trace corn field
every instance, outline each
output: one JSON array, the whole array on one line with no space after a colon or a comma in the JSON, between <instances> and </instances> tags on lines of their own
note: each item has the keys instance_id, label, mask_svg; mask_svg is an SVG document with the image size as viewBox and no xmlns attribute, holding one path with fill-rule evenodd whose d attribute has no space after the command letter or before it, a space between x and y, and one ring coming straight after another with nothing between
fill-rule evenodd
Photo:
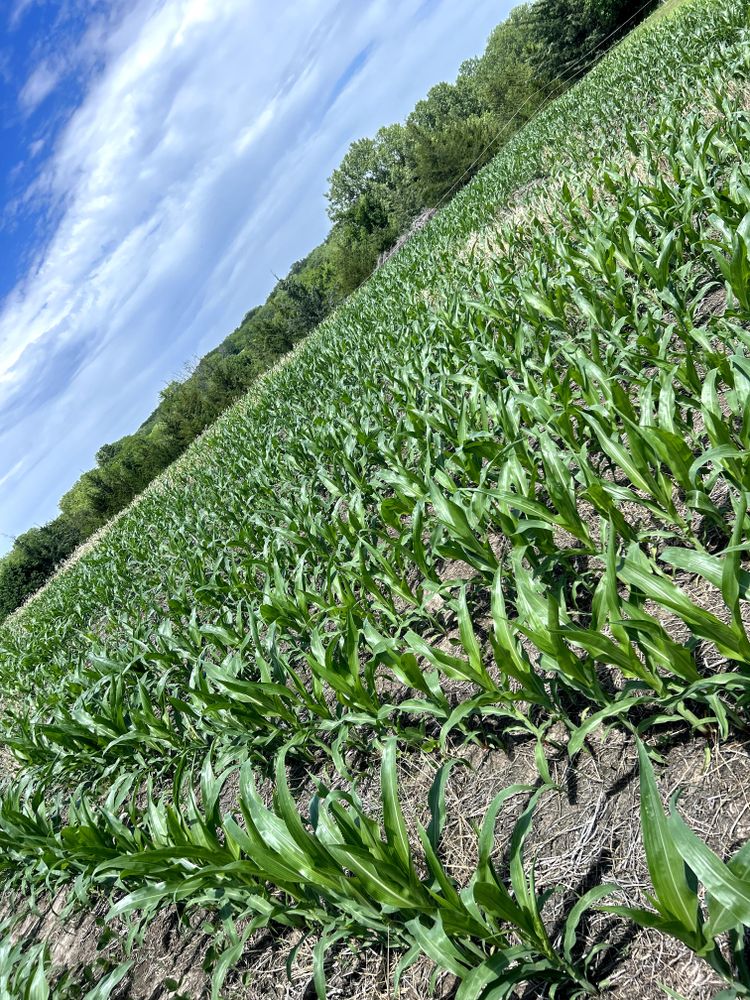
<instances>
[{"instance_id":1,"label":"corn field","mask_svg":"<svg viewBox=\"0 0 750 1000\"><path fill-rule=\"evenodd\" d=\"M660 967L659 993L617 991L617 969L637 935L705 970L705 996L750 997L750 821L739 807L750 789L747 749L750 694L750 36L747 5L739 0L692 0L632 34L584 80L536 117L460 195L239 404L228 412L81 557L0 631L3 773L0 779L0 997L128 997L134 954L165 911L207 928L205 996L254 997L248 951L263 932L290 942L288 974L306 948L308 977L281 996L353 996L330 983L343 954L387 956L381 995L397 996L421 962L434 989L462 1000L514 997L683 996L683 980ZM539 876L535 821L571 796L570 780L613 740L632 756L638 804L635 842L648 884L599 877L576 889ZM731 749L740 761L733 825L719 838L686 820L679 790L659 778L675 746L689 747L699 767ZM464 833L470 846L460 872L451 853L453 791L484 753L510 759L525 747L534 763L529 779L490 789ZM97 959L78 978L23 928L46 899L62 914L96 913ZM428 773L417 795L405 791L417 759ZM168 978L162 996L197 996ZM576 834L583 843L601 821L596 814Z\"/></svg>"}]
</instances>

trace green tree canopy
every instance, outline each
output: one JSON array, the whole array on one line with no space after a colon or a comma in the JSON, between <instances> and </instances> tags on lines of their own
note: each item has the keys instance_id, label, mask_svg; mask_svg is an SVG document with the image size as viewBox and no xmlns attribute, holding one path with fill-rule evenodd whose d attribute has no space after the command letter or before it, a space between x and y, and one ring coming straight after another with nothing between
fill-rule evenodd
<instances>
[{"instance_id":1,"label":"green tree canopy","mask_svg":"<svg viewBox=\"0 0 750 1000\"><path fill-rule=\"evenodd\" d=\"M595 59L658 6L658 0L652 0L644 4L644 0L535 0L530 12L529 22L536 46L531 60L536 70L554 78L571 80L588 70Z\"/></svg>"}]
</instances>

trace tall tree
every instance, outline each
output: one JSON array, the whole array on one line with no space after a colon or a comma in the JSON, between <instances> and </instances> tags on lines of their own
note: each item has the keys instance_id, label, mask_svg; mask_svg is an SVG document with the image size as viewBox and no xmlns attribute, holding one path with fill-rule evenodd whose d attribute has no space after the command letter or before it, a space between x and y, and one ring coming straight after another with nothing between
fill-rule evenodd
<instances>
[{"instance_id":1,"label":"tall tree","mask_svg":"<svg viewBox=\"0 0 750 1000\"><path fill-rule=\"evenodd\" d=\"M530 120L546 98L551 75L540 57L544 42L539 39L537 32L537 4L521 4L513 10L505 21L498 25L490 34L484 54L475 64L466 67L470 72L474 87L497 120L500 131L506 131L511 134Z\"/></svg>"},{"instance_id":2,"label":"tall tree","mask_svg":"<svg viewBox=\"0 0 750 1000\"><path fill-rule=\"evenodd\" d=\"M529 23L539 45L532 59L536 69L558 79L573 79L585 73L602 53L647 16L659 4L657 0L625 0L535 0L529 16Z\"/></svg>"}]
</instances>

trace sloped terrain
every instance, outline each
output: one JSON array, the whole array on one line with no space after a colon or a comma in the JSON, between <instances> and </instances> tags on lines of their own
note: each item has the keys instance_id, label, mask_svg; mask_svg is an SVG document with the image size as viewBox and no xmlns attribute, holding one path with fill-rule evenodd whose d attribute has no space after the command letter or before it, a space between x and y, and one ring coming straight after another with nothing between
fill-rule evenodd
<instances>
[{"instance_id":1,"label":"sloped terrain","mask_svg":"<svg viewBox=\"0 0 750 1000\"><path fill-rule=\"evenodd\" d=\"M743 996L750 990L743 928L750 926L750 785L747 738L750 667L747 567L750 415L750 53L746 5L735 0L692 0L637 31L514 139L485 171L242 402L225 416L88 551L0 632L7 778L0 807L5 910L21 920L26 953L9 951L20 930L9 918L0 966L11 996L68 968L53 995L80 996L111 967L94 996L204 996L247 997L374 996L537 996L684 997Z\"/></svg>"}]
</instances>

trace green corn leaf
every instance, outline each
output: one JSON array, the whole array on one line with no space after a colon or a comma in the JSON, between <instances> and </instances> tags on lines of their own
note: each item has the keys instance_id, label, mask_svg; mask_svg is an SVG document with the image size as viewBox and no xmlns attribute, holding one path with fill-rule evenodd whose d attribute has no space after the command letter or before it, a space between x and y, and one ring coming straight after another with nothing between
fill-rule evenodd
<instances>
[{"instance_id":1,"label":"green corn leaf","mask_svg":"<svg viewBox=\"0 0 750 1000\"><path fill-rule=\"evenodd\" d=\"M427 828L427 835L433 850L437 853L439 849L439 845L446 818L445 788L451 772L455 765L459 763L459 759L451 759L442 764L436 773L428 794L428 804L430 812L430 821Z\"/></svg>"},{"instance_id":2,"label":"green corn leaf","mask_svg":"<svg viewBox=\"0 0 750 1000\"><path fill-rule=\"evenodd\" d=\"M618 889L617 885L613 883L605 883L594 887L582 895L571 909L565 922L563 945L563 952L568 962L573 962L573 950L576 943L580 922L586 912L600 899Z\"/></svg>"},{"instance_id":3,"label":"green corn leaf","mask_svg":"<svg viewBox=\"0 0 750 1000\"><path fill-rule=\"evenodd\" d=\"M419 945L415 943L402 955L394 972L392 982L394 995L398 998L400 981L404 973L417 961L420 956L421 952Z\"/></svg>"},{"instance_id":4,"label":"green corn leaf","mask_svg":"<svg viewBox=\"0 0 750 1000\"><path fill-rule=\"evenodd\" d=\"M731 909L719 902L717 898L708 892L709 932L712 937L742 925L742 921L738 923ZM748 841L732 858L727 864L728 870L742 882L750 883L750 841Z\"/></svg>"},{"instance_id":5,"label":"green corn leaf","mask_svg":"<svg viewBox=\"0 0 750 1000\"><path fill-rule=\"evenodd\" d=\"M43 949L40 953L33 975L24 993L24 1000L49 1000L50 992L45 970L45 955Z\"/></svg>"},{"instance_id":6,"label":"green corn leaf","mask_svg":"<svg viewBox=\"0 0 750 1000\"><path fill-rule=\"evenodd\" d=\"M534 757L537 770L545 786L552 788L560 788L552 779L549 767L549 763L546 756L542 735L537 737L534 750Z\"/></svg>"},{"instance_id":7,"label":"green corn leaf","mask_svg":"<svg viewBox=\"0 0 750 1000\"><path fill-rule=\"evenodd\" d=\"M603 721L628 713L634 707L639 704L650 701L650 697L635 696L625 698L592 714L579 726L571 734L568 741L568 753L571 758L577 754L583 746L588 735L600 726Z\"/></svg>"},{"instance_id":8,"label":"green corn leaf","mask_svg":"<svg viewBox=\"0 0 750 1000\"><path fill-rule=\"evenodd\" d=\"M467 660L445 652L429 644L420 636L410 630L405 634L404 639L415 654L423 657L449 678L466 680L479 685L487 689L495 690L495 686L484 670L479 675Z\"/></svg>"},{"instance_id":9,"label":"green corn leaf","mask_svg":"<svg viewBox=\"0 0 750 1000\"><path fill-rule=\"evenodd\" d=\"M498 813L507 799L517 794L534 791L534 786L523 784L514 784L499 792L492 801L483 820L478 839L478 862L475 877L482 881L490 881L491 877L490 858L494 845L495 827Z\"/></svg>"},{"instance_id":10,"label":"green corn leaf","mask_svg":"<svg viewBox=\"0 0 750 1000\"><path fill-rule=\"evenodd\" d=\"M664 917L677 923L690 934L697 935L699 927L699 904L696 890L689 880L683 855L675 844L671 826L664 811L656 783L652 765L645 748L640 740L637 741L640 772L641 814L642 834L649 872L654 887L659 908Z\"/></svg>"},{"instance_id":11,"label":"green corn leaf","mask_svg":"<svg viewBox=\"0 0 750 1000\"><path fill-rule=\"evenodd\" d=\"M85 1000L109 1000L110 995L115 988L125 977L130 971L133 966L133 961L127 961L120 964L103 978L93 989L86 993Z\"/></svg>"},{"instance_id":12,"label":"green corn leaf","mask_svg":"<svg viewBox=\"0 0 750 1000\"><path fill-rule=\"evenodd\" d=\"M407 910L422 909L426 903L425 893L414 891L404 880L404 873L393 865L375 858L365 849L352 844L344 845L331 844L329 850L342 866L351 870L361 882L368 893L383 906ZM314 882L314 876L310 876L310 881Z\"/></svg>"},{"instance_id":13,"label":"green corn leaf","mask_svg":"<svg viewBox=\"0 0 750 1000\"><path fill-rule=\"evenodd\" d=\"M658 984L665 994L673 1000L688 1000L684 996L662 983ZM713 1000L719 1000L726 991L721 991L719 995L714 996ZM732 998L736 997L736 992L732 991L730 995ZM728 1000L728 996L724 995L722 1000Z\"/></svg>"},{"instance_id":14,"label":"green corn leaf","mask_svg":"<svg viewBox=\"0 0 750 1000\"><path fill-rule=\"evenodd\" d=\"M697 473L702 467L710 462L718 463L723 459L731 459L736 460L741 458L741 454L735 446L727 443L716 446L709 449L702 453L692 464L689 470L689 478L695 483Z\"/></svg>"},{"instance_id":15,"label":"green corn leaf","mask_svg":"<svg viewBox=\"0 0 750 1000\"><path fill-rule=\"evenodd\" d=\"M522 932L526 936L534 936L535 928L533 920L525 908L515 900L501 883L494 881L492 882L477 882L472 887L472 894L475 902L484 912L489 914L494 918L511 925L515 929Z\"/></svg>"},{"instance_id":16,"label":"green corn leaf","mask_svg":"<svg viewBox=\"0 0 750 1000\"><path fill-rule=\"evenodd\" d=\"M465 957L456 947L445 932L439 913L432 923L425 923L419 917L407 922L406 926L409 933L421 950L427 956L441 968L446 969L460 979L467 973L469 966Z\"/></svg>"},{"instance_id":17,"label":"green corn leaf","mask_svg":"<svg viewBox=\"0 0 750 1000\"><path fill-rule=\"evenodd\" d=\"M476 536L469 522L464 508L455 502L447 499L434 483L430 486L430 498L438 518L449 527L455 536L465 548L467 555L472 555L482 568L494 573L498 565L496 557L488 544L480 541Z\"/></svg>"},{"instance_id":18,"label":"green corn leaf","mask_svg":"<svg viewBox=\"0 0 750 1000\"><path fill-rule=\"evenodd\" d=\"M440 731L439 744L442 751L447 753L447 741L450 734L464 719L476 713L483 717L492 716L505 718L521 724L526 730L535 731L535 727L522 712L511 707L505 707L497 704L498 694L493 691L484 693L459 703L442 726ZM464 730L471 736L472 728L464 726Z\"/></svg>"},{"instance_id":19,"label":"green corn leaf","mask_svg":"<svg viewBox=\"0 0 750 1000\"><path fill-rule=\"evenodd\" d=\"M284 821L265 806L256 791L251 765L249 761L243 767L240 774L240 793L243 806L259 834L265 848L275 853L284 866L308 877L314 868L314 864L304 848L300 847Z\"/></svg>"},{"instance_id":20,"label":"green corn leaf","mask_svg":"<svg viewBox=\"0 0 750 1000\"><path fill-rule=\"evenodd\" d=\"M461 587L458 603L458 612L459 632L463 648L467 655L472 670L479 676L485 678L487 683L491 683L484 666L480 648L475 635L466 600L466 587Z\"/></svg>"},{"instance_id":21,"label":"green corn leaf","mask_svg":"<svg viewBox=\"0 0 750 1000\"><path fill-rule=\"evenodd\" d=\"M521 293L524 301L532 312L536 312L548 319L554 320L558 318L555 310L547 297L533 291L523 289Z\"/></svg>"},{"instance_id":22,"label":"green corn leaf","mask_svg":"<svg viewBox=\"0 0 750 1000\"><path fill-rule=\"evenodd\" d=\"M550 790L550 786L542 785L531 797L526 808L519 818L514 828L509 847L510 869L510 878L515 898L519 905L523 909L535 930L538 941L545 945L549 944L546 931L539 912L537 895L535 890L532 866L531 874L527 877L524 867L524 848L525 842L532 829L533 814L541 795Z\"/></svg>"},{"instance_id":23,"label":"green corn leaf","mask_svg":"<svg viewBox=\"0 0 750 1000\"><path fill-rule=\"evenodd\" d=\"M326 952L339 941L348 936L350 932L348 928L331 931L324 931L318 939L313 949L313 980L318 1000L327 1000L327 990L325 960Z\"/></svg>"},{"instance_id":24,"label":"green corn leaf","mask_svg":"<svg viewBox=\"0 0 750 1000\"><path fill-rule=\"evenodd\" d=\"M744 537L745 531L745 518L747 511L747 495L741 493L735 511L735 520L730 543L729 552L724 556L723 563L721 586L722 595L727 606L732 613L734 624L739 633L745 635L745 631L740 603L740 585L739 581L741 553L739 547Z\"/></svg>"},{"instance_id":25,"label":"green corn leaf","mask_svg":"<svg viewBox=\"0 0 750 1000\"><path fill-rule=\"evenodd\" d=\"M538 960L538 955L531 949L524 947L508 947L496 950L492 956L473 968L460 983L455 1000L503 1000L513 995L516 985L525 979L532 981L539 975L550 985L564 978L549 962Z\"/></svg>"},{"instance_id":26,"label":"green corn leaf","mask_svg":"<svg viewBox=\"0 0 750 1000\"><path fill-rule=\"evenodd\" d=\"M662 690L661 685L656 677L646 669L629 646L624 648L614 643L605 635L592 629L582 629L566 626L559 630L559 634L569 642L584 649L598 660L619 667L626 676L643 679L658 691Z\"/></svg>"},{"instance_id":27,"label":"green corn leaf","mask_svg":"<svg viewBox=\"0 0 750 1000\"><path fill-rule=\"evenodd\" d=\"M722 927L730 919L733 923L728 926L740 924L750 928L750 879L747 872L750 867L750 857L743 855L734 871L694 834L673 808L669 820L669 831L675 844L681 855L710 894L726 912L718 911L717 915Z\"/></svg>"},{"instance_id":28,"label":"green corn leaf","mask_svg":"<svg viewBox=\"0 0 750 1000\"><path fill-rule=\"evenodd\" d=\"M724 572L724 560L716 555L684 548L666 547L661 555L661 559L668 564L689 573L693 573L705 579L718 589L721 589ZM739 595L743 600L750 600L750 573L741 569L735 574Z\"/></svg>"},{"instance_id":29,"label":"green corn leaf","mask_svg":"<svg viewBox=\"0 0 750 1000\"><path fill-rule=\"evenodd\" d=\"M428 867L433 875L444 898L454 911L464 911L465 907L457 890L443 867L431 842L427 833L421 823L417 822L417 831L425 856Z\"/></svg>"},{"instance_id":30,"label":"green corn leaf","mask_svg":"<svg viewBox=\"0 0 750 1000\"><path fill-rule=\"evenodd\" d=\"M601 422L600 418L591 413L582 413L583 417L590 425L596 434L603 452L610 458L613 463L625 472L632 484L649 495L658 494L658 490L648 470L637 467L628 450L605 429Z\"/></svg>"},{"instance_id":31,"label":"green corn leaf","mask_svg":"<svg viewBox=\"0 0 750 1000\"><path fill-rule=\"evenodd\" d=\"M496 663L501 672L514 678L520 685L525 696L536 702L547 703L547 698L543 681L539 678L525 653L513 635L509 623L502 588L503 576L499 568L493 579L491 605L493 624L492 644Z\"/></svg>"},{"instance_id":32,"label":"green corn leaf","mask_svg":"<svg viewBox=\"0 0 750 1000\"><path fill-rule=\"evenodd\" d=\"M213 967L211 981L211 1000L220 1000L220 993L227 975L232 968L237 965L244 951L250 932L247 932L220 953Z\"/></svg>"},{"instance_id":33,"label":"green corn leaf","mask_svg":"<svg viewBox=\"0 0 750 1000\"><path fill-rule=\"evenodd\" d=\"M602 912L610 913L621 916L644 928L653 928L684 942L690 946L695 946L695 938L693 933L688 931L684 925L679 921L660 913L642 908L614 905L601 905L596 908Z\"/></svg>"},{"instance_id":34,"label":"green corn leaf","mask_svg":"<svg viewBox=\"0 0 750 1000\"><path fill-rule=\"evenodd\" d=\"M618 570L618 575L627 584L637 588L647 597L675 612L699 635L714 642L724 654L734 659L744 660L748 641L714 615L696 606L686 595L667 579L651 571L651 567L646 567L647 560L636 547L632 546L625 561ZM694 680L700 679L696 673Z\"/></svg>"},{"instance_id":35,"label":"green corn leaf","mask_svg":"<svg viewBox=\"0 0 750 1000\"><path fill-rule=\"evenodd\" d=\"M169 898L170 893L165 882L161 882L143 887L128 894L111 907L107 915L108 921L138 910L143 910L160 903L164 900Z\"/></svg>"},{"instance_id":36,"label":"green corn leaf","mask_svg":"<svg viewBox=\"0 0 750 1000\"><path fill-rule=\"evenodd\" d=\"M398 795L396 772L396 763L397 743L395 737L391 737L386 743L383 752L381 768L381 790L383 806L383 821L387 842L397 855L405 869L411 872L411 849L409 844L408 835Z\"/></svg>"},{"instance_id":37,"label":"green corn leaf","mask_svg":"<svg viewBox=\"0 0 750 1000\"><path fill-rule=\"evenodd\" d=\"M300 851L309 857L311 866L318 874L321 879L330 867L331 860L324 846L306 830L293 797L289 788L286 776L286 755L289 748L283 748L278 754L275 771L276 785L274 792L274 801L280 816Z\"/></svg>"}]
</instances>

